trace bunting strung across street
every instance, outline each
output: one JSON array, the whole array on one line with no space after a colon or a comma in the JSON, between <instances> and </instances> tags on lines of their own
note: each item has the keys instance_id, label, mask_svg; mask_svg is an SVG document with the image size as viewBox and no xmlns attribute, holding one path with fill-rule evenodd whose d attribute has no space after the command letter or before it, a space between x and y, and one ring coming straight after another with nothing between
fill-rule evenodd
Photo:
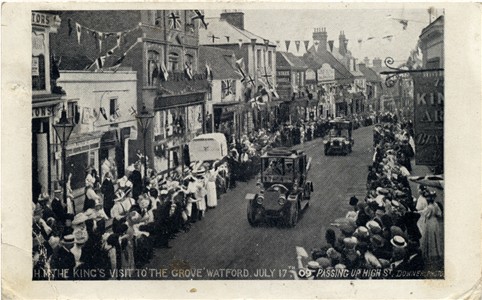
<instances>
[{"instance_id":1,"label":"bunting strung across street","mask_svg":"<svg viewBox=\"0 0 482 300\"><path fill-rule=\"evenodd\" d=\"M116 32L107 32L95 30L75 22L75 26L77 35L77 40L79 45L81 45L81 41L82 31L85 31L93 37L95 41L95 47L102 53L102 49L103 41L107 38L111 36L116 36L117 47L120 47L121 43L122 37L131 32L140 28L140 25L130 29L122 31ZM71 26L69 26L69 37L71 32ZM71 19L69 19L69 24L74 21Z\"/></svg>"},{"instance_id":2,"label":"bunting strung across street","mask_svg":"<svg viewBox=\"0 0 482 300\"><path fill-rule=\"evenodd\" d=\"M304 43L306 53L307 51L308 53L309 41L309 40L305 40Z\"/></svg>"},{"instance_id":3,"label":"bunting strung across street","mask_svg":"<svg viewBox=\"0 0 482 300\"><path fill-rule=\"evenodd\" d=\"M299 52L300 45L300 41L295 41L295 45L296 45L297 52Z\"/></svg>"},{"instance_id":4,"label":"bunting strung across street","mask_svg":"<svg viewBox=\"0 0 482 300\"><path fill-rule=\"evenodd\" d=\"M286 47L286 51L289 51L289 48L291 41L287 40L285 42Z\"/></svg>"}]
</instances>

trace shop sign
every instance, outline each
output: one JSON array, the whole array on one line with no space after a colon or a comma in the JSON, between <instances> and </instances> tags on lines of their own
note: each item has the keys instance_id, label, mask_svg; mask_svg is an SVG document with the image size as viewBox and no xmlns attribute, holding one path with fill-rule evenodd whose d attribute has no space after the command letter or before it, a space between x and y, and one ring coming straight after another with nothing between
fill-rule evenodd
<instances>
[{"instance_id":1,"label":"shop sign","mask_svg":"<svg viewBox=\"0 0 482 300\"><path fill-rule=\"evenodd\" d=\"M40 107L32 108L32 118L40 118L49 117L53 116L54 110L54 106L43 106L45 107Z\"/></svg>"},{"instance_id":2,"label":"shop sign","mask_svg":"<svg viewBox=\"0 0 482 300\"><path fill-rule=\"evenodd\" d=\"M53 25L54 23L54 16L52 15L36 12L32 12L32 17L31 21L32 25L49 26Z\"/></svg>"},{"instance_id":3,"label":"shop sign","mask_svg":"<svg viewBox=\"0 0 482 300\"><path fill-rule=\"evenodd\" d=\"M307 69L305 73L306 79L306 81L311 81L309 80L315 81L316 79L316 75L315 71L311 69Z\"/></svg>"},{"instance_id":4,"label":"shop sign","mask_svg":"<svg viewBox=\"0 0 482 300\"><path fill-rule=\"evenodd\" d=\"M414 87L414 120L416 163L420 165L443 165L443 148L444 142L443 129L444 123L443 119L444 109L444 76L443 71L429 71L413 75Z\"/></svg>"},{"instance_id":5,"label":"shop sign","mask_svg":"<svg viewBox=\"0 0 482 300\"><path fill-rule=\"evenodd\" d=\"M288 77L289 79L290 75L290 71L288 70L282 70L284 71L278 70L277 73L277 77Z\"/></svg>"},{"instance_id":6,"label":"shop sign","mask_svg":"<svg viewBox=\"0 0 482 300\"><path fill-rule=\"evenodd\" d=\"M32 57L32 71L31 69L32 76L39 76L39 57Z\"/></svg>"},{"instance_id":7,"label":"shop sign","mask_svg":"<svg viewBox=\"0 0 482 300\"><path fill-rule=\"evenodd\" d=\"M334 80L335 78L335 70L329 65L330 64L324 63L321 68L317 70L318 79L319 81L323 81Z\"/></svg>"}]
</instances>

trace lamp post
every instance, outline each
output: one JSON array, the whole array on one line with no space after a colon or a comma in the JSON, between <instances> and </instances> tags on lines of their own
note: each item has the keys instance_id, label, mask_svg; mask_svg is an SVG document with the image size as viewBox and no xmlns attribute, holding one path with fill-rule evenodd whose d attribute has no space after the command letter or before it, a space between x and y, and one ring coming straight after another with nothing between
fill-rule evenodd
<instances>
[{"instance_id":1,"label":"lamp post","mask_svg":"<svg viewBox=\"0 0 482 300\"><path fill-rule=\"evenodd\" d=\"M65 204L67 201L67 186L66 163L66 145L75 126L73 123L70 123L67 117L67 113L64 106L62 111L60 120L55 124L53 126L57 136L61 142L62 152L62 164L63 198Z\"/></svg>"},{"instance_id":2,"label":"lamp post","mask_svg":"<svg viewBox=\"0 0 482 300\"><path fill-rule=\"evenodd\" d=\"M142 110L138 115L137 113L136 118L141 128L143 135L144 158L144 182L146 182L147 178L147 158L146 141L146 137L149 126L151 120L154 116L152 113L148 112L145 106L143 106Z\"/></svg>"}]
</instances>

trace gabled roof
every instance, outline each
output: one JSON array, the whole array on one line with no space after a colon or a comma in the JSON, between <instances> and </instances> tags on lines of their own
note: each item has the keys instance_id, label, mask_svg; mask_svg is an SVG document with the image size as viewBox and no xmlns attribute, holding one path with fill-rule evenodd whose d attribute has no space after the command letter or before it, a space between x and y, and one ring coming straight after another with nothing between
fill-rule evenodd
<instances>
[{"instance_id":1,"label":"gabled roof","mask_svg":"<svg viewBox=\"0 0 482 300\"><path fill-rule=\"evenodd\" d=\"M207 18L205 19L208 24L208 28L201 26L199 30L199 44L202 45L230 45L228 44L237 45L240 41L244 44L247 43L251 43L251 39L256 39L256 44L260 45L264 45L264 38L257 35L245 29L244 30L232 25L226 21L219 18ZM270 40L269 45L273 47L277 45ZM213 35L216 37L213 42Z\"/></svg>"},{"instance_id":2,"label":"gabled roof","mask_svg":"<svg viewBox=\"0 0 482 300\"><path fill-rule=\"evenodd\" d=\"M304 53L303 58L304 60L310 68L318 69L325 63L329 64L335 71L335 80L350 79L354 77L349 70L328 51L320 51L316 52L312 52Z\"/></svg>"},{"instance_id":3,"label":"gabled roof","mask_svg":"<svg viewBox=\"0 0 482 300\"><path fill-rule=\"evenodd\" d=\"M277 51L276 54L276 60L277 68L281 68L286 67L284 68L303 69L307 69L308 67L302 58L296 56L292 53L288 52L283 52Z\"/></svg>"},{"instance_id":4,"label":"gabled roof","mask_svg":"<svg viewBox=\"0 0 482 300\"><path fill-rule=\"evenodd\" d=\"M226 79L241 79L241 75L236 71L236 69L233 65L233 58L234 52L214 47L200 46L199 49L199 67L202 71L207 62L211 70L213 75L213 79L219 80Z\"/></svg>"},{"instance_id":5,"label":"gabled roof","mask_svg":"<svg viewBox=\"0 0 482 300\"><path fill-rule=\"evenodd\" d=\"M381 79L377 73L372 69L368 67L364 64L359 64L358 67L361 72L365 75L367 82L381 82Z\"/></svg>"}]
</instances>

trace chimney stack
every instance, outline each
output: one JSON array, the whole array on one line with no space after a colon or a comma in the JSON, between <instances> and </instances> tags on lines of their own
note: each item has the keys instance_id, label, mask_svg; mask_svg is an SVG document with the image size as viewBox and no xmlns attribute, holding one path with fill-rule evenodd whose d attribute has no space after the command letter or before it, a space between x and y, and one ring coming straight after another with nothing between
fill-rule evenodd
<instances>
[{"instance_id":1,"label":"chimney stack","mask_svg":"<svg viewBox=\"0 0 482 300\"><path fill-rule=\"evenodd\" d=\"M373 59L373 67L378 68L382 68L382 60L379 58L377 57Z\"/></svg>"},{"instance_id":2,"label":"chimney stack","mask_svg":"<svg viewBox=\"0 0 482 300\"><path fill-rule=\"evenodd\" d=\"M319 45L318 51L326 51L327 49L327 36L326 28L314 28L313 36L313 40L317 40L320 42Z\"/></svg>"},{"instance_id":3,"label":"chimney stack","mask_svg":"<svg viewBox=\"0 0 482 300\"><path fill-rule=\"evenodd\" d=\"M225 10L222 14L221 12L220 19L224 20L230 24L242 30L244 30L244 13L242 12Z\"/></svg>"},{"instance_id":4,"label":"chimney stack","mask_svg":"<svg viewBox=\"0 0 482 300\"><path fill-rule=\"evenodd\" d=\"M347 52L346 44L347 42L344 32L345 31L341 31L339 37L339 53L343 56L345 56Z\"/></svg>"},{"instance_id":5,"label":"chimney stack","mask_svg":"<svg viewBox=\"0 0 482 300\"><path fill-rule=\"evenodd\" d=\"M368 67L370 61L368 57L365 57L364 60L364 64Z\"/></svg>"}]
</instances>

